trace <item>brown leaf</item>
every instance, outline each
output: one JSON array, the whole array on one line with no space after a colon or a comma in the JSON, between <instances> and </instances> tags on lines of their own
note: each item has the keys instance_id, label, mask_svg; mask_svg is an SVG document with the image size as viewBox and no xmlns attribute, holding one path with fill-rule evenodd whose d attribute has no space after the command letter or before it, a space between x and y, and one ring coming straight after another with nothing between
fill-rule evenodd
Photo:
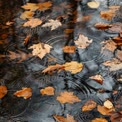
<instances>
[{"instance_id":1,"label":"brown leaf","mask_svg":"<svg viewBox=\"0 0 122 122\"><path fill-rule=\"evenodd\" d=\"M111 122L122 122L122 114L120 113L114 112L112 113L110 118Z\"/></svg>"},{"instance_id":2,"label":"brown leaf","mask_svg":"<svg viewBox=\"0 0 122 122\"><path fill-rule=\"evenodd\" d=\"M73 29L66 29L63 31L67 34L69 34L73 32L75 30Z\"/></svg>"},{"instance_id":3,"label":"brown leaf","mask_svg":"<svg viewBox=\"0 0 122 122\"><path fill-rule=\"evenodd\" d=\"M53 47L47 44L39 43L38 44L34 44L30 47L29 48L29 49L33 49L32 54L35 56L37 56L42 59L47 53L50 53L50 49Z\"/></svg>"},{"instance_id":4,"label":"brown leaf","mask_svg":"<svg viewBox=\"0 0 122 122\"><path fill-rule=\"evenodd\" d=\"M90 111L94 109L95 107L96 109L96 104L97 106L96 102L93 101L93 100L89 100L83 105L82 110L83 111Z\"/></svg>"},{"instance_id":5,"label":"brown leaf","mask_svg":"<svg viewBox=\"0 0 122 122\"><path fill-rule=\"evenodd\" d=\"M67 113L67 118L65 118L61 116L57 115L53 115L53 116L57 122L76 122L76 120L74 120L74 117L68 114Z\"/></svg>"},{"instance_id":6,"label":"brown leaf","mask_svg":"<svg viewBox=\"0 0 122 122\"><path fill-rule=\"evenodd\" d=\"M44 73L49 73L49 74L56 70L60 70L64 68L64 66L59 64L54 65L50 66L49 66L41 72Z\"/></svg>"},{"instance_id":7,"label":"brown leaf","mask_svg":"<svg viewBox=\"0 0 122 122\"><path fill-rule=\"evenodd\" d=\"M66 71L70 71L72 74L75 74L79 72L83 69L83 64L81 63L79 63L75 61L70 61L72 62L65 62L67 63L63 64L64 68Z\"/></svg>"},{"instance_id":8,"label":"brown leaf","mask_svg":"<svg viewBox=\"0 0 122 122\"><path fill-rule=\"evenodd\" d=\"M59 20L55 20L51 19L47 21L50 21L42 25L42 27L51 27L51 30L54 30L63 25L61 23Z\"/></svg>"},{"instance_id":9,"label":"brown leaf","mask_svg":"<svg viewBox=\"0 0 122 122\"><path fill-rule=\"evenodd\" d=\"M52 2L48 1L49 2L39 3L38 4L38 8L39 6L38 10L43 11L50 9L51 5L52 7Z\"/></svg>"},{"instance_id":10,"label":"brown leaf","mask_svg":"<svg viewBox=\"0 0 122 122\"><path fill-rule=\"evenodd\" d=\"M122 51L121 50L117 50L116 55L117 58L121 61L122 61Z\"/></svg>"},{"instance_id":11,"label":"brown leaf","mask_svg":"<svg viewBox=\"0 0 122 122\"><path fill-rule=\"evenodd\" d=\"M106 119L102 118L95 118L95 119L90 122L108 122Z\"/></svg>"},{"instance_id":12,"label":"brown leaf","mask_svg":"<svg viewBox=\"0 0 122 122\"><path fill-rule=\"evenodd\" d=\"M7 92L7 87L5 86L0 86L0 99L1 99L6 95L8 91Z\"/></svg>"},{"instance_id":13,"label":"brown leaf","mask_svg":"<svg viewBox=\"0 0 122 122\"><path fill-rule=\"evenodd\" d=\"M111 40L106 40L108 41L104 42L101 43L105 45L102 47L102 51L106 49L112 52L114 52L117 47L116 43L115 42Z\"/></svg>"},{"instance_id":14,"label":"brown leaf","mask_svg":"<svg viewBox=\"0 0 122 122\"><path fill-rule=\"evenodd\" d=\"M34 14L34 12L30 11L26 11L22 13L20 17L20 18L24 20L29 19L31 19Z\"/></svg>"},{"instance_id":15,"label":"brown leaf","mask_svg":"<svg viewBox=\"0 0 122 122\"><path fill-rule=\"evenodd\" d=\"M87 5L91 8L98 8L100 5L100 3L95 1L91 1L93 2L88 2Z\"/></svg>"},{"instance_id":16,"label":"brown leaf","mask_svg":"<svg viewBox=\"0 0 122 122\"><path fill-rule=\"evenodd\" d=\"M78 39L75 41L74 41L77 47L80 48L84 49L85 48L89 46L92 42L92 40L89 40L87 36L86 38L85 36L80 34Z\"/></svg>"},{"instance_id":17,"label":"brown leaf","mask_svg":"<svg viewBox=\"0 0 122 122\"><path fill-rule=\"evenodd\" d=\"M37 18L33 18L23 24L24 28L25 27L31 26L29 27L33 28L41 24L42 24L42 20L41 20Z\"/></svg>"},{"instance_id":18,"label":"brown leaf","mask_svg":"<svg viewBox=\"0 0 122 122\"><path fill-rule=\"evenodd\" d=\"M122 46L122 37L114 37L113 40L116 44L118 46Z\"/></svg>"},{"instance_id":19,"label":"brown leaf","mask_svg":"<svg viewBox=\"0 0 122 122\"><path fill-rule=\"evenodd\" d=\"M98 83L102 85L103 83L103 77L100 75L97 75L93 76L89 77L89 78L94 80L98 82Z\"/></svg>"},{"instance_id":20,"label":"brown leaf","mask_svg":"<svg viewBox=\"0 0 122 122\"><path fill-rule=\"evenodd\" d=\"M40 93L43 95L50 95L48 96L53 95L54 95L54 90L56 90L52 87L48 86L49 87L45 87L45 88L40 90Z\"/></svg>"},{"instance_id":21,"label":"brown leaf","mask_svg":"<svg viewBox=\"0 0 122 122\"><path fill-rule=\"evenodd\" d=\"M18 97L24 97L22 98L27 99L31 97L32 95L32 89L30 88L22 88L22 90L17 91L13 94Z\"/></svg>"},{"instance_id":22,"label":"brown leaf","mask_svg":"<svg viewBox=\"0 0 122 122\"><path fill-rule=\"evenodd\" d=\"M65 104L63 103L68 103L72 104L76 102L80 102L81 101L78 97L73 94L73 92L69 92L65 91L63 92L62 93L61 91L60 96L57 97L57 99L60 103Z\"/></svg>"},{"instance_id":23,"label":"brown leaf","mask_svg":"<svg viewBox=\"0 0 122 122\"><path fill-rule=\"evenodd\" d=\"M6 24L7 26L11 26L14 22L7 21Z\"/></svg>"},{"instance_id":24,"label":"brown leaf","mask_svg":"<svg viewBox=\"0 0 122 122\"><path fill-rule=\"evenodd\" d=\"M76 47L74 46L67 46L63 47L63 52L68 53L75 53L76 49Z\"/></svg>"},{"instance_id":25,"label":"brown leaf","mask_svg":"<svg viewBox=\"0 0 122 122\"><path fill-rule=\"evenodd\" d=\"M112 109L113 108L113 104L108 100L107 99L104 103L104 107L106 107L108 109Z\"/></svg>"},{"instance_id":26,"label":"brown leaf","mask_svg":"<svg viewBox=\"0 0 122 122\"><path fill-rule=\"evenodd\" d=\"M112 25L100 22L98 23L97 23L93 26L96 26L94 27L101 30L105 30L111 28L112 26Z\"/></svg>"},{"instance_id":27,"label":"brown leaf","mask_svg":"<svg viewBox=\"0 0 122 122\"><path fill-rule=\"evenodd\" d=\"M31 37L31 35L27 35L25 39L24 38L24 43L26 46L29 41Z\"/></svg>"}]
</instances>

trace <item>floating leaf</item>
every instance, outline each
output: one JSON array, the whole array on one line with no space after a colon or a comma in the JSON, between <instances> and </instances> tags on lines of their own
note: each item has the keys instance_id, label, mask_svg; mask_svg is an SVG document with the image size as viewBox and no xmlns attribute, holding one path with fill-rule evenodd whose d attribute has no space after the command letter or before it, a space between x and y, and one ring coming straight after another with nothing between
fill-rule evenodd
<instances>
[{"instance_id":1,"label":"floating leaf","mask_svg":"<svg viewBox=\"0 0 122 122\"><path fill-rule=\"evenodd\" d=\"M102 85L103 83L103 77L100 75L94 75L96 76L91 76L90 79L92 79L96 81Z\"/></svg>"},{"instance_id":2,"label":"floating leaf","mask_svg":"<svg viewBox=\"0 0 122 122\"><path fill-rule=\"evenodd\" d=\"M8 91L7 92L7 87L5 86L0 86L0 99L1 99L6 95Z\"/></svg>"},{"instance_id":3,"label":"floating leaf","mask_svg":"<svg viewBox=\"0 0 122 122\"><path fill-rule=\"evenodd\" d=\"M93 101L93 100L89 100L83 105L82 110L83 111L90 111L94 109L95 107L96 109L96 104L97 106L96 102Z\"/></svg>"},{"instance_id":4,"label":"floating leaf","mask_svg":"<svg viewBox=\"0 0 122 122\"><path fill-rule=\"evenodd\" d=\"M53 47L47 44L39 43L38 44L34 44L30 47L29 48L29 49L33 49L32 54L35 56L37 56L42 59L47 53L50 53L50 49Z\"/></svg>"},{"instance_id":5,"label":"floating leaf","mask_svg":"<svg viewBox=\"0 0 122 122\"><path fill-rule=\"evenodd\" d=\"M85 36L80 34L78 39L75 41L74 41L77 47L80 48L84 49L89 46L92 42L92 40L89 40L87 36L86 38Z\"/></svg>"},{"instance_id":6,"label":"floating leaf","mask_svg":"<svg viewBox=\"0 0 122 122\"><path fill-rule=\"evenodd\" d=\"M54 90L56 90L52 87L49 86L45 88L40 90L40 93L43 95L50 95L48 96L53 95L54 95Z\"/></svg>"},{"instance_id":7,"label":"floating leaf","mask_svg":"<svg viewBox=\"0 0 122 122\"><path fill-rule=\"evenodd\" d=\"M20 17L20 18L24 20L29 19L31 19L34 14L34 12L30 11L26 11L22 13Z\"/></svg>"},{"instance_id":8,"label":"floating leaf","mask_svg":"<svg viewBox=\"0 0 122 122\"><path fill-rule=\"evenodd\" d=\"M74 46L67 46L63 47L63 52L68 53L75 53L76 49L76 47Z\"/></svg>"},{"instance_id":9,"label":"floating leaf","mask_svg":"<svg viewBox=\"0 0 122 122\"><path fill-rule=\"evenodd\" d=\"M62 92L59 94L61 95L57 97L57 99L60 103L65 104L63 103L68 103L72 104L76 102L80 102L81 101L78 97L73 94L73 92L69 92L65 91L66 92Z\"/></svg>"},{"instance_id":10,"label":"floating leaf","mask_svg":"<svg viewBox=\"0 0 122 122\"><path fill-rule=\"evenodd\" d=\"M51 30L54 30L63 25L61 23L59 20L53 20L51 19L47 21L50 21L42 25L42 27L51 27Z\"/></svg>"},{"instance_id":11,"label":"floating leaf","mask_svg":"<svg viewBox=\"0 0 122 122\"><path fill-rule=\"evenodd\" d=\"M72 74L75 74L79 72L83 69L83 64L81 63L79 63L75 61L70 61L72 62L65 62L67 63L63 64L64 68L66 71L70 71Z\"/></svg>"},{"instance_id":12,"label":"floating leaf","mask_svg":"<svg viewBox=\"0 0 122 122\"><path fill-rule=\"evenodd\" d=\"M92 2L88 2L87 5L91 8L98 8L100 4L99 2L93 1Z\"/></svg>"},{"instance_id":13,"label":"floating leaf","mask_svg":"<svg viewBox=\"0 0 122 122\"><path fill-rule=\"evenodd\" d=\"M106 119L102 118L95 118L95 119L90 122L108 122Z\"/></svg>"},{"instance_id":14,"label":"floating leaf","mask_svg":"<svg viewBox=\"0 0 122 122\"><path fill-rule=\"evenodd\" d=\"M104 103L104 107L106 107L108 109L112 109L113 108L113 104L108 100L107 99Z\"/></svg>"},{"instance_id":15,"label":"floating leaf","mask_svg":"<svg viewBox=\"0 0 122 122\"><path fill-rule=\"evenodd\" d=\"M27 99L31 97L32 95L32 89L30 88L22 88L22 90L17 91L13 94L18 97L24 97L22 98Z\"/></svg>"}]
</instances>

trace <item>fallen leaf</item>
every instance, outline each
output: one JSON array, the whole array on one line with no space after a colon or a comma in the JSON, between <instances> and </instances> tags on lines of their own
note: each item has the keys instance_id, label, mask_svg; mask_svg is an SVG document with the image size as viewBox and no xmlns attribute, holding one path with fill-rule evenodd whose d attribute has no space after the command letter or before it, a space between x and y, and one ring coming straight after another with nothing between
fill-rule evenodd
<instances>
[{"instance_id":1,"label":"fallen leaf","mask_svg":"<svg viewBox=\"0 0 122 122\"><path fill-rule=\"evenodd\" d=\"M8 91L7 92L7 87L5 86L0 86L0 99L1 99L6 95Z\"/></svg>"},{"instance_id":2,"label":"fallen leaf","mask_svg":"<svg viewBox=\"0 0 122 122\"><path fill-rule=\"evenodd\" d=\"M90 122L108 122L106 119L102 118L95 118L95 119Z\"/></svg>"},{"instance_id":3,"label":"fallen leaf","mask_svg":"<svg viewBox=\"0 0 122 122\"><path fill-rule=\"evenodd\" d=\"M69 34L73 32L75 30L73 29L66 29L63 31L67 34Z\"/></svg>"},{"instance_id":4,"label":"fallen leaf","mask_svg":"<svg viewBox=\"0 0 122 122\"><path fill-rule=\"evenodd\" d=\"M41 72L44 73L49 73L49 74L56 70L60 70L65 68L63 67L65 66L58 64L50 66L49 66Z\"/></svg>"},{"instance_id":5,"label":"fallen leaf","mask_svg":"<svg viewBox=\"0 0 122 122\"><path fill-rule=\"evenodd\" d=\"M35 56L37 56L42 59L47 53L50 53L50 49L53 47L47 44L39 43L38 44L34 44L30 47L29 48L29 49L33 49L32 54Z\"/></svg>"},{"instance_id":6,"label":"fallen leaf","mask_svg":"<svg viewBox=\"0 0 122 122\"><path fill-rule=\"evenodd\" d=\"M114 37L113 40L116 44L118 46L122 46L122 37Z\"/></svg>"},{"instance_id":7,"label":"fallen leaf","mask_svg":"<svg viewBox=\"0 0 122 122\"><path fill-rule=\"evenodd\" d=\"M110 109L108 109L104 106L98 105L97 108L98 112L99 112L103 115L111 115L111 111L112 112L116 110L114 108Z\"/></svg>"},{"instance_id":8,"label":"fallen leaf","mask_svg":"<svg viewBox=\"0 0 122 122\"><path fill-rule=\"evenodd\" d=\"M53 20L51 19L47 21L50 21L42 25L42 27L51 27L51 30L54 30L63 25L61 23L59 20Z\"/></svg>"},{"instance_id":9,"label":"fallen leaf","mask_svg":"<svg viewBox=\"0 0 122 122\"><path fill-rule=\"evenodd\" d=\"M74 117L68 114L67 113L67 117L65 118L61 116L57 115L53 115L53 116L57 122L76 122L76 120L74 120Z\"/></svg>"},{"instance_id":10,"label":"fallen leaf","mask_svg":"<svg viewBox=\"0 0 122 122\"><path fill-rule=\"evenodd\" d=\"M98 8L100 5L100 3L95 1L91 1L93 2L88 2L87 5L91 8Z\"/></svg>"},{"instance_id":11,"label":"fallen leaf","mask_svg":"<svg viewBox=\"0 0 122 122\"><path fill-rule=\"evenodd\" d=\"M31 35L27 35L25 39L24 40L24 44L27 45L31 37Z\"/></svg>"},{"instance_id":12,"label":"fallen leaf","mask_svg":"<svg viewBox=\"0 0 122 122\"><path fill-rule=\"evenodd\" d=\"M89 46L92 42L92 40L89 40L87 36L86 38L85 36L80 34L78 39L75 41L74 41L77 47L80 48L84 49Z\"/></svg>"},{"instance_id":13,"label":"fallen leaf","mask_svg":"<svg viewBox=\"0 0 122 122\"><path fill-rule=\"evenodd\" d=\"M95 107L96 109L96 104L97 106L96 102L93 101L93 100L89 100L83 105L82 110L83 111L90 111L94 109Z\"/></svg>"},{"instance_id":14,"label":"fallen leaf","mask_svg":"<svg viewBox=\"0 0 122 122\"><path fill-rule=\"evenodd\" d=\"M38 9L39 7L37 4L33 3L28 3L22 6L21 7L26 10L34 11Z\"/></svg>"},{"instance_id":15,"label":"fallen leaf","mask_svg":"<svg viewBox=\"0 0 122 122\"><path fill-rule=\"evenodd\" d=\"M110 117L111 122L122 122L122 114L118 112L113 112Z\"/></svg>"},{"instance_id":16,"label":"fallen leaf","mask_svg":"<svg viewBox=\"0 0 122 122\"><path fill-rule=\"evenodd\" d=\"M33 18L23 24L24 28L25 27L31 26L29 27L33 28L41 24L42 24L42 20L41 20L37 18Z\"/></svg>"},{"instance_id":17,"label":"fallen leaf","mask_svg":"<svg viewBox=\"0 0 122 122\"><path fill-rule=\"evenodd\" d=\"M104 44L102 48L102 51L106 49L112 52L114 52L117 47L116 43L115 42L111 40L107 40L107 41L101 43Z\"/></svg>"},{"instance_id":18,"label":"fallen leaf","mask_svg":"<svg viewBox=\"0 0 122 122\"><path fill-rule=\"evenodd\" d=\"M54 90L56 90L52 87L49 86L45 88L40 90L40 93L43 95L50 95L48 96L53 95L54 95Z\"/></svg>"},{"instance_id":19,"label":"fallen leaf","mask_svg":"<svg viewBox=\"0 0 122 122\"><path fill-rule=\"evenodd\" d=\"M103 82L103 77L100 75L97 75L93 76L89 77L89 78L94 80L101 84L102 86Z\"/></svg>"},{"instance_id":20,"label":"fallen leaf","mask_svg":"<svg viewBox=\"0 0 122 122\"><path fill-rule=\"evenodd\" d=\"M52 7L52 2L48 1L49 2L39 3L38 4L38 8L39 6L38 10L43 11L50 9L51 5Z\"/></svg>"},{"instance_id":21,"label":"fallen leaf","mask_svg":"<svg viewBox=\"0 0 122 122\"><path fill-rule=\"evenodd\" d=\"M17 91L13 94L18 97L24 97L22 98L27 99L31 97L32 95L32 89L30 88L22 88L22 90Z\"/></svg>"},{"instance_id":22,"label":"fallen leaf","mask_svg":"<svg viewBox=\"0 0 122 122\"><path fill-rule=\"evenodd\" d=\"M108 109L112 109L113 108L113 104L108 100L107 99L104 103L104 107L106 107Z\"/></svg>"},{"instance_id":23,"label":"fallen leaf","mask_svg":"<svg viewBox=\"0 0 122 122\"><path fill-rule=\"evenodd\" d=\"M73 94L73 92L69 92L65 91L63 92L62 93L61 91L60 96L57 97L57 99L60 103L65 104L63 103L68 103L72 104L76 102L80 102L81 101L78 97Z\"/></svg>"},{"instance_id":24,"label":"fallen leaf","mask_svg":"<svg viewBox=\"0 0 122 122\"><path fill-rule=\"evenodd\" d=\"M66 71L70 71L72 74L75 74L79 72L83 69L83 64L81 63L79 63L75 61L70 61L72 62L65 62L67 63L63 64L64 68Z\"/></svg>"},{"instance_id":25,"label":"fallen leaf","mask_svg":"<svg viewBox=\"0 0 122 122\"><path fill-rule=\"evenodd\" d=\"M20 17L21 19L26 20L27 19L31 19L33 17L34 13L35 12L30 11L26 11L22 13Z\"/></svg>"},{"instance_id":26,"label":"fallen leaf","mask_svg":"<svg viewBox=\"0 0 122 122\"><path fill-rule=\"evenodd\" d=\"M11 22L10 21L6 22L7 27L8 26L10 26L15 22Z\"/></svg>"},{"instance_id":27,"label":"fallen leaf","mask_svg":"<svg viewBox=\"0 0 122 122\"><path fill-rule=\"evenodd\" d=\"M105 30L111 28L112 26L112 25L100 22L98 23L97 23L93 26L96 26L94 27L101 30Z\"/></svg>"},{"instance_id":28,"label":"fallen leaf","mask_svg":"<svg viewBox=\"0 0 122 122\"><path fill-rule=\"evenodd\" d=\"M67 46L63 47L63 52L68 53L75 53L76 49L76 47L74 46Z\"/></svg>"},{"instance_id":29,"label":"fallen leaf","mask_svg":"<svg viewBox=\"0 0 122 122\"><path fill-rule=\"evenodd\" d=\"M117 50L116 55L117 58L121 61L122 61L122 50Z\"/></svg>"}]
</instances>

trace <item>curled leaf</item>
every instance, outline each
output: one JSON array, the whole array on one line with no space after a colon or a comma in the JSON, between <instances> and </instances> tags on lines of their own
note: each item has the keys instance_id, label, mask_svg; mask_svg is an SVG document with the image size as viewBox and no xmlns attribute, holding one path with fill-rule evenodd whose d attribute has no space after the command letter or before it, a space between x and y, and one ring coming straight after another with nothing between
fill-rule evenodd
<instances>
[{"instance_id":1,"label":"curled leaf","mask_svg":"<svg viewBox=\"0 0 122 122\"><path fill-rule=\"evenodd\" d=\"M94 75L96 76L91 76L90 79L92 79L96 81L102 85L103 83L103 77L100 75Z\"/></svg>"},{"instance_id":2,"label":"curled leaf","mask_svg":"<svg viewBox=\"0 0 122 122\"><path fill-rule=\"evenodd\" d=\"M7 87L5 86L0 86L0 99L1 99L6 95L8 91L7 92Z\"/></svg>"}]
</instances>

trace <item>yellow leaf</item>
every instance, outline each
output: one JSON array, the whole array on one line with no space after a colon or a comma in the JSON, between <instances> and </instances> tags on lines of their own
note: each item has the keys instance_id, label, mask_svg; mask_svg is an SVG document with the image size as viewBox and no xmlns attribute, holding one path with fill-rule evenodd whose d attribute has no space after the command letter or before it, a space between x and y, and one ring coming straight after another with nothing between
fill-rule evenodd
<instances>
[{"instance_id":1,"label":"yellow leaf","mask_svg":"<svg viewBox=\"0 0 122 122\"><path fill-rule=\"evenodd\" d=\"M104 102L104 106L109 109L112 109L113 108L113 104L108 100Z\"/></svg>"},{"instance_id":2,"label":"yellow leaf","mask_svg":"<svg viewBox=\"0 0 122 122\"><path fill-rule=\"evenodd\" d=\"M45 88L40 90L40 93L43 95L54 95L54 88L49 86Z\"/></svg>"},{"instance_id":3,"label":"yellow leaf","mask_svg":"<svg viewBox=\"0 0 122 122\"><path fill-rule=\"evenodd\" d=\"M63 103L68 103L72 104L76 102L80 102L81 101L77 96L73 95L73 92L69 92L65 91L66 92L62 92L61 91L60 96L57 97L57 99L60 103L65 104Z\"/></svg>"},{"instance_id":4,"label":"yellow leaf","mask_svg":"<svg viewBox=\"0 0 122 122\"><path fill-rule=\"evenodd\" d=\"M37 18L33 18L23 24L24 27L31 26L31 28L33 28L41 24L43 22L39 19Z\"/></svg>"},{"instance_id":5,"label":"yellow leaf","mask_svg":"<svg viewBox=\"0 0 122 122\"><path fill-rule=\"evenodd\" d=\"M35 12L30 11L26 11L22 13L20 17L20 18L24 20L27 19L31 19L34 13Z\"/></svg>"},{"instance_id":6,"label":"yellow leaf","mask_svg":"<svg viewBox=\"0 0 122 122\"><path fill-rule=\"evenodd\" d=\"M94 1L92 2L88 2L87 5L91 8L98 8L100 4L99 2Z\"/></svg>"},{"instance_id":7,"label":"yellow leaf","mask_svg":"<svg viewBox=\"0 0 122 122\"><path fill-rule=\"evenodd\" d=\"M67 63L63 64L64 68L66 71L70 71L72 74L75 74L79 72L83 69L83 64L81 63L79 63L75 61L70 61L72 62L65 62Z\"/></svg>"},{"instance_id":8,"label":"yellow leaf","mask_svg":"<svg viewBox=\"0 0 122 122\"><path fill-rule=\"evenodd\" d=\"M95 118L95 119L90 122L108 122L106 119L102 118Z\"/></svg>"}]
</instances>

